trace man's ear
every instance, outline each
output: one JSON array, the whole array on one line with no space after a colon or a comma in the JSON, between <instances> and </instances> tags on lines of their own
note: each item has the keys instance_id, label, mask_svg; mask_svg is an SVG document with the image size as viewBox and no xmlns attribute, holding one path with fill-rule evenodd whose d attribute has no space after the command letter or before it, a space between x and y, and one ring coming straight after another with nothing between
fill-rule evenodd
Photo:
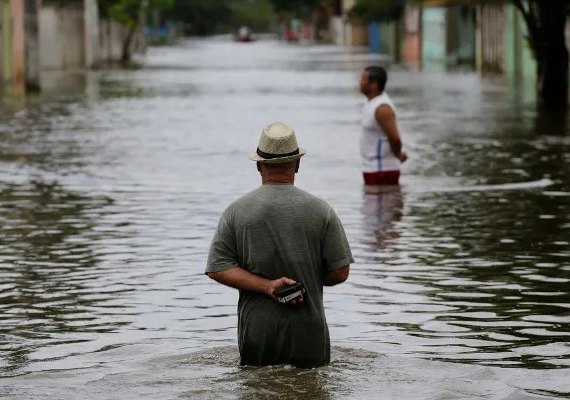
<instances>
[{"instance_id":1,"label":"man's ear","mask_svg":"<svg viewBox=\"0 0 570 400\"><path fill-rule=\"evenodd\" d=\"M260 162L256 162L256 164L258 172L261 172L261 167Z\"/></svg>"},{"instance_id":2,"label":"man's ear","mask_svg":"<svg viewBox=\"0 0 570 400\"><path fill-rule=\"evenodd\" d=\"M295 172L296 173L298 172L300 163L300 159L298 159L296 163Z\"/></svg>"}]
</instances>

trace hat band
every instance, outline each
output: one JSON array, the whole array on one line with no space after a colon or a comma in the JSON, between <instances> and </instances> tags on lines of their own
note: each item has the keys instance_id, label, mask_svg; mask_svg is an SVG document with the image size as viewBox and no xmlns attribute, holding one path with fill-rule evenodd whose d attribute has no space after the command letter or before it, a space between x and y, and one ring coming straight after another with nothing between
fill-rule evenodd
<instances>
[{"instance_id":1,"label":"hat band","mask_svg":"<svg viewBox=\"0 0 570 400\"><path fill-rule=\"evenodd\" d=\"M257 149L257 154L261 157L265 159L273 159L278 158L291 156L299 154L299 150L298 148L294 151L289 153L281 154L272 154L264 152L258 148Z\"/></svg>"}]
</instances>

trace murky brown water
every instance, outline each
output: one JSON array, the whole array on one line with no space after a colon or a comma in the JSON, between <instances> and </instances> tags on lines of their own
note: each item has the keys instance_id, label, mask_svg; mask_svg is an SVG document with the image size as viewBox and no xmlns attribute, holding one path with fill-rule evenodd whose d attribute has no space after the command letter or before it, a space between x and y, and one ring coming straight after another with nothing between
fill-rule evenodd
<instances>
[{"instance_id":1,"label":"murky brown water","mask_svg":"<svg viewBox=\"0 0 570 400\"><path fill-rule=\"evenodd\" d=\"M243 45L221 40L185 42L181 47L151 49L142 69L47 76L50 87L40 98L2 100L0 131L0 397L15 399L55 398L60 399L294 398L299 399L358 398L429 399L442 398L528 399L570 396L570 138L536 133L534 106L525 89L511 89L500 79L482 79L471 73L416 73L392 67L388 89L400 110L402 133L410 156L400 190L377 195L363 194L357 151L361 97L356 89L360 69L375 59L331 46L298 47L269 41ZM210 281L203 274L206 252L220 213L231 200L259 185L257 171L245 155L256 144L261 128L275 119L292 124L306 153L297 185L330 201L342 218L357 261L347 283L324 291L333 348L331 366L302 371L291 367L239 368L236 341L236 292Z\"/></svg>"}]
</instances>

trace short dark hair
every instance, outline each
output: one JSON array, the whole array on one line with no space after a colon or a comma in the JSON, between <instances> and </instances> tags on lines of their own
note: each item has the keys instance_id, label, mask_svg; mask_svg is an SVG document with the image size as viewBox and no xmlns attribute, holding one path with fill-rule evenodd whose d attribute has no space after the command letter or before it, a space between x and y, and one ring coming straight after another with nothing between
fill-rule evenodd
<instances>
[{"instance_id":1,"label":"short dark hair","mask_svg":"<svg viewBox=\"0 0 570 400\"><path fill-rule=\"evenodd\" d=\"M380 91L383 92L387 81L387 72L383 67L379 66L369 66L364 69L368 73L369 81L377 83Z\"/></svg>"},{"instance_id":2,"label":"short dark hair","mask_svg":"<svg viewBox=\"0 0 570 400\"><path fill-rule=\"evenodd\" d=\"M292 171L296 169L298 158L297 160L289 161L285 163L273 163L275 164L258 162L258 169L259 171L262 166L265 168L271 170Z\"/></svg>"}]
</instances>

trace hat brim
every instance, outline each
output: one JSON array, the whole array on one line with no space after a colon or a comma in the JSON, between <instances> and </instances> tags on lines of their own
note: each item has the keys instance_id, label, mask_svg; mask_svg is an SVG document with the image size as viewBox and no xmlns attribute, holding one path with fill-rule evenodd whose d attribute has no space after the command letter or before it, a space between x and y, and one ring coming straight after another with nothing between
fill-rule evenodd
<instances>
[{"instance_id":1,"label":"hat brim","mask_svg":"<svg viewBox=\"0 0 570 400\"><path fill-rule=\"evenodd\" d=\"M299 148L299 153L291 156L280 157L268 159L266 159L258 155L256 150L251 151L249 154L249 159L256 162L266 163L271 164L275 164L284 163L292 161L299 159L306 153L306 149Z\"/></svg>"}]
</instances>

